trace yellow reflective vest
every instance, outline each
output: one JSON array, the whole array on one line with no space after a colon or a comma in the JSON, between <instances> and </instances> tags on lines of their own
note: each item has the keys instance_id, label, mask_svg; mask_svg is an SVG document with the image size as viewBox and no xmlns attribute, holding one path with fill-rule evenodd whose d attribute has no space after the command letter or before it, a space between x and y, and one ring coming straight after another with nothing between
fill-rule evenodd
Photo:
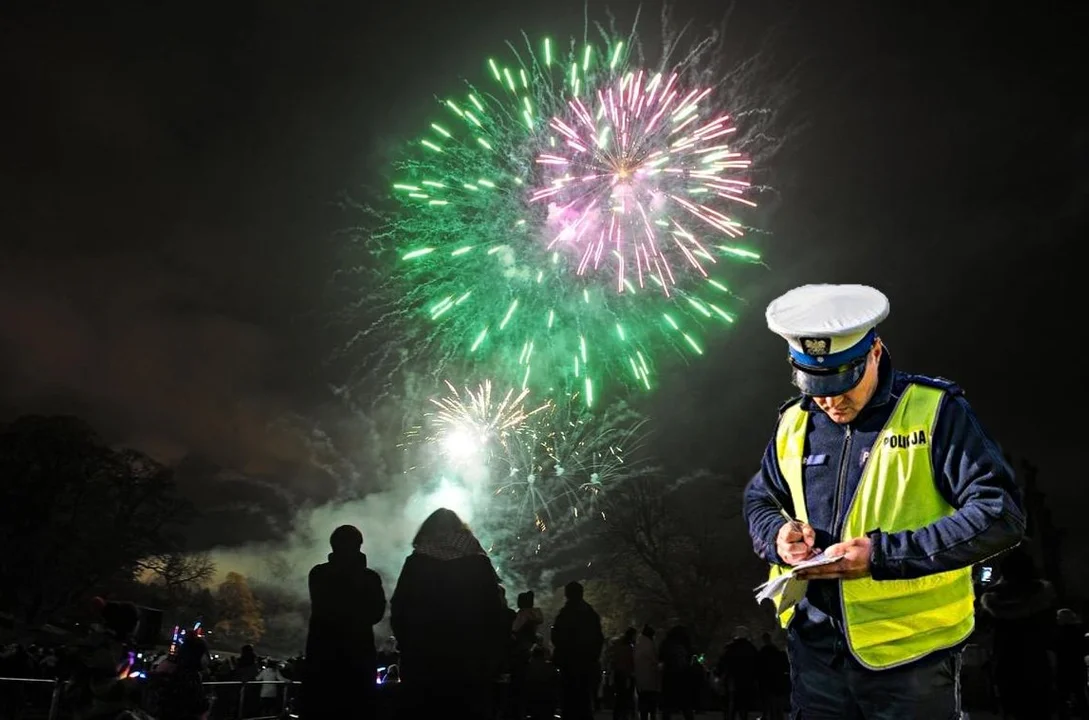
<instances>
[{"instance_id":1,"label":"yellow reflective vest","mask_svg":"<svg viewBox=\"0 0 1089 720\"><path fill-rule=\"evenodd\" d=\"M840 597L846 637L852 654L866 668L883 669L909 663L939 649L955 646L966 639L974 629L974 594L970 567L914 579L876 581L870 577L840 581ZM841 541L862 537L875 530L890 533L919 529L955 512L937 489L933 471L930 441L945 391L924 385L910 384L901 396L869 454L842 528ZM803 459L809 414L796 403L782 413L776 435L776 450L780 471L788 486L797 520L808 522L803 483ZM784 629L793 617L793 608L779 614ZM790 569L772 565L772 578Z\"/></svg>"}]
</instances>

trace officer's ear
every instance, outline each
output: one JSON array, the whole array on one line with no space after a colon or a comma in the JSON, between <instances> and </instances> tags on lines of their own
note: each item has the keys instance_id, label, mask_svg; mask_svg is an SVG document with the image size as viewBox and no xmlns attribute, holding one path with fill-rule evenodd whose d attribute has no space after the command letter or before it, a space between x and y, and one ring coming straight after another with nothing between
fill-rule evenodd
<instances>
[{"instance_id":1,"label":"officer's ear","mask_svg":"<svg viewBox=\"0 0 1089 720\"><path fill-rule=\"evenodd\" d=\"M872 353L873 359L875 363L880 361L883 351L883 345L879 337L875 341Z\"/></svg>"}]
</instances>

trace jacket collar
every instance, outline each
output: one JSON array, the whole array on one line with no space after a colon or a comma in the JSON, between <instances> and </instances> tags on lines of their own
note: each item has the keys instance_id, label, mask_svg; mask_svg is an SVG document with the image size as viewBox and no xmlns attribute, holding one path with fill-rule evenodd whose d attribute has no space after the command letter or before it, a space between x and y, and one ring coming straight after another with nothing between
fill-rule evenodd
<instances>
[{"instance_id":1,"label":"jacket collar","mask_svg":"<svg viewBox=\"0 0 1089 720\"><path fill-rule=\"evenodd\" d=\"M365 553L361 552L337 552L335 551L327 555L329 563L338 565L345 564L362 564L365 568L367 565L367 557Z\"/></svg>"}]
</instances>

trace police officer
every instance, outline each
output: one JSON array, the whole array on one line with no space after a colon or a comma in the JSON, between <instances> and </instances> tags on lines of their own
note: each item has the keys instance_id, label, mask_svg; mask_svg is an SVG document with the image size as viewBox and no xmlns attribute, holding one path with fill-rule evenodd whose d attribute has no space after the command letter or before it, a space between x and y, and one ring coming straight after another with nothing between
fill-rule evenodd
<instances>
[{"instance_id":1,"label":"police officer","mask_svg":"<svg viewBox=\"0 0 1089 720\"><path fill-rule=\"evenodd\" d=\"M821 720L959 718L959 651L974 629L972 565L1016 545L1024 535L1024 515L1011 470L995 442L984 432L958 386L946 380L894 371L876 327L889 315L889 300L875 288L857 285L811 285L794 289L772 302L765 313L769 328L787 340L793 380L802 395L781 407L777 430L764 455L761 468L745 489L744 509L755 551L770 564L773 577L822 551L841 560L798 572L808 583L802 601L778 614L787 633L792 672L792 709L796 717Z\"/></svg>"}]
</instances>

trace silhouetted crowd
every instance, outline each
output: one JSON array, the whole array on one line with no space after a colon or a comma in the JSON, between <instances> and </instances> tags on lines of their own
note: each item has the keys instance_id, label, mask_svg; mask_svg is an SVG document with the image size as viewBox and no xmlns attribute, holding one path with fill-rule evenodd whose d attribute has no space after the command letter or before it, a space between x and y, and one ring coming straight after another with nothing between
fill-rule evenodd
<instances>
[{"instance_id":1,"label":"silhouetted crowd","mask_svg":"<svg viewBox=\"0 0 1089 720\"><path fill-rule=\"evenodd\" d=\"M512 610L491 560L475 536L454 512L441 508L423 522L388 603L390 624L397 643L397 686L384 694L380 685L364 688L356 680L377 667L373 627L384 618L388 606L379 576L367 567L361 532L348 525L333 531L329 559L309 574L312 610L303 676L302 716L308 720L386 715L407 718L441 717L534 720L559 716L568 720L589 720L598 709L611 709L614 719L692 717L697 710L725 704L726 713L743 718L749 710L781 716L789 689L789 669L785 655L766 634L759 650L741 628L714 668L708 668L685 627L673 627L660 639L653 627L631 628L607 645L599 615L584 598L583 585L574 581L564 587L565 601L545 635L545 619L531 591L519 594Z\"/></svg>"},{"instance_id":2,"label":"silhouetted crowd","mask_svg":"<svg viewBox=\"0 0 1089 720\"><path fill-rule=\"evenodd\" d=\"M62 717L83 720L229 720L239 718L452 718L500 720L587 719L608 710L615 720L689 718L702 711L723 712L727 720L756 716L768 720L788 717L792 674L787 656L766 632L755 644L746 628L739 627L713 663L707 662L686 628L678 625L660 633L648 624L606 642L599 615L586 600L580 582L565 585L565 603L549 626L531 591L519 593L512 609L490 558L472 532L453 511L441 509L422 524L388 602L380 576L368 567L361 531L349 525L333 531L329 558L310 572L311 616L305 655L284 662L258 657L251 645L228 657L211 653L202 635L194 634L170 650L137 652L133 640L141 619L135 605L104 602L91 634L78 644L61 647L11 645L0 649L0 678L59 680L34 685L0 680L0 720L31 718L27 709L59 705ZM1014 720L1075 717L1088 718L1086 626L1074 610L1056 607L1055 588L1038 576L1028 553L1014 551L1003 559L999 581L982 593L979 634L990 642L966 645L961 682L966 709L992 710ZM394 636L377 647L373 628L388 616Z\"/></svg>"},{"instance_id":3,"label":"silhouetted crowd","mask_svg":"<svg viewBox=\"0 0 1089 720\"><path fill-rule=\"evenodd\" d=\"M1020 548L1006 555L1001 565L1001 580L981 595L982 620L990 628L992 652L980 662L981 673L997 690L995 701L1005 717L1015 720L1028 720L1057 716L1061 718L1089 718L1089 701L1086 690L1089 649L1086 626L1079 615L1070 608L1056 608L1056 591L1052 584L1040 578L1030 555Z\"/></svg>"}]
</instances>

